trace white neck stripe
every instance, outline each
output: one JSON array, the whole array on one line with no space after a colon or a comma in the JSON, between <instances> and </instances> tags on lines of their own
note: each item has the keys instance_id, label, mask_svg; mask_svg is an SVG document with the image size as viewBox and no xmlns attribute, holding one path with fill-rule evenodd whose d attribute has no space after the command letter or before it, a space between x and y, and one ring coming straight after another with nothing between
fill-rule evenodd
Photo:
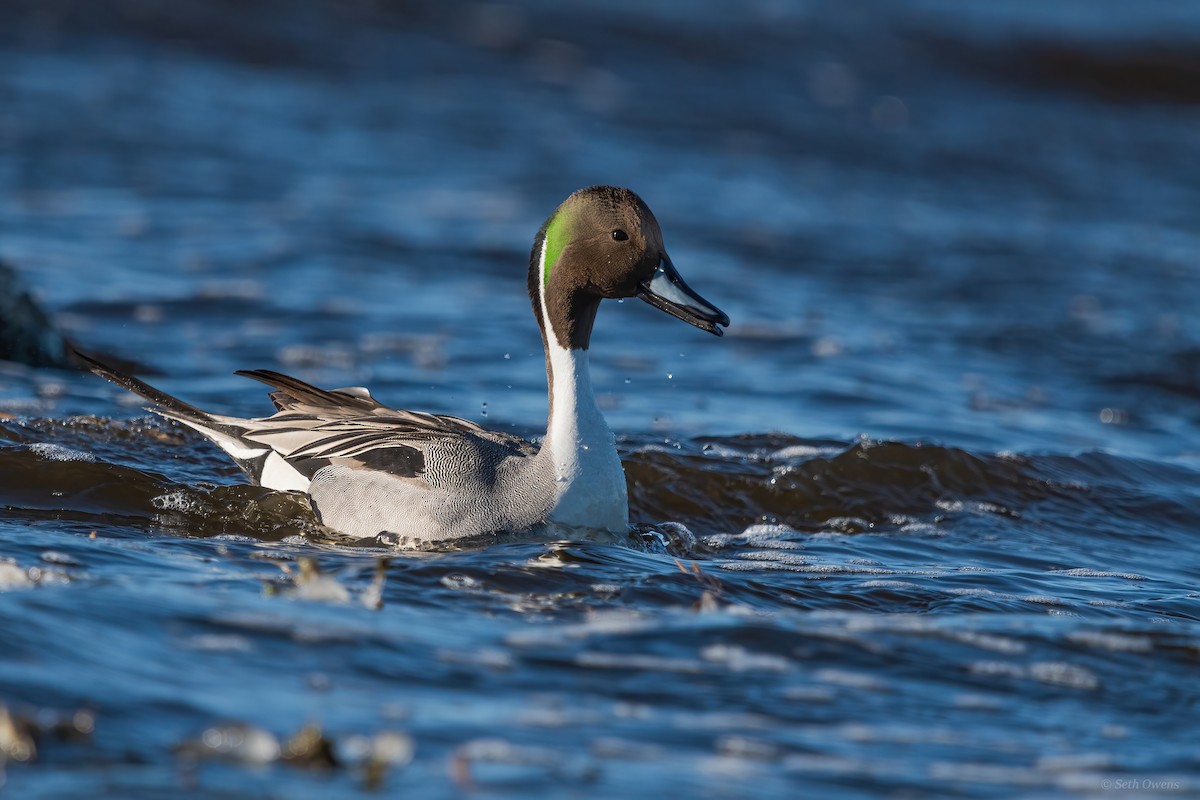
<instances>
[{"instance_id":1,"label":"white neck stripe","mask_svg":"<svg viewBox=\"0 0 1200 800\"><path fill-rule=\"evenodd\" d=\"M545 298L546 287L545 270L546 243L543 237L539 262L539 310L545 327L547 356L550 368L550 412L543 450L554 473L557 501L551 516L553 521L576 526L624 530L628 524L625 479L613 437L595 401L591 384L588 351L566 349L560 345L548 314Z\"/></svg>"}]
</instances>

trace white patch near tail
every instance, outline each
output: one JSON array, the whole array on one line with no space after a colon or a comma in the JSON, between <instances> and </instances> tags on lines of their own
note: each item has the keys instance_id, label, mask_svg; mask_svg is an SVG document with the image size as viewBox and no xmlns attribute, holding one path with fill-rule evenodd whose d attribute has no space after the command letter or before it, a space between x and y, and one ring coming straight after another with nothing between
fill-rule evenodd
<instances>
[{"instance_id":1,"label":"white patch near tail","mask_svg":"<svg viewBox=\"0 0 1200 800\"><path fill-rule=\"evenodd\" d=\"M290 464L277 452L268 447L255 448L248 446L245 441L197 422L166 413L159 409L150 409L161 415L177 421L199 432L214 443L233 458L242 461L249 461L266 456L259 482L261 486L278 491L288 491L292 490L306 492L311 482Z\"/></svg>"},{"instance_id":2,"label":"white patch near tail","mask_svg":"<svg viewBox=\"0 0 1200 800\"><path fill-rule=\"evenodd\" d=\"M266 459L260 480L260 485L276 491L294 491L307 492L310 485L310 480L297 470L277 452L271 452Z\"/></svg>"}]
</instances>

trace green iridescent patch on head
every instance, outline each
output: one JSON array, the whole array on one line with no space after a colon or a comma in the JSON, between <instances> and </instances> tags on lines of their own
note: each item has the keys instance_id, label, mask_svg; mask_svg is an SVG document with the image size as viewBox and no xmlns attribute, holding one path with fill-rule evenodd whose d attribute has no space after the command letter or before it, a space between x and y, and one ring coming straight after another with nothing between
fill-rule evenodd
<instances>
[{"instance_id":1,"label":"green iridescent patch on head","mask_svg":"<svg viewBox=\"0 0 1200 800\"><path fill-rule=\"evenodd\" d=\"M567 218L569 213L564 209L560 208L555 214L547 225L544 242L543 283L548 282L551 271L569 240L570 232Z\"/></svg>"}]
</instances>

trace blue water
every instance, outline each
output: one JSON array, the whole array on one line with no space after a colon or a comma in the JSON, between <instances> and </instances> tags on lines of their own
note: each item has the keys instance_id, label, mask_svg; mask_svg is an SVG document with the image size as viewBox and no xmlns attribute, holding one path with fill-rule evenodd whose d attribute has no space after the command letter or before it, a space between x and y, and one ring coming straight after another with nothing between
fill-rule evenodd
<instances>
[{"instance_id":1,"label":"blue water","mask_svg":"<svg viewBox=\"0 0 1200 800\"><path fill-rule=\"evenodd\" d=\"M628 542L504 542L445 553L351 547L317 525L302 500L257 489L203 439L145 414L136 399L89 375L0 363L0 792L16 797L616 796L783 797L805 796L1174 797L1200 793L1197 662L1200 655L1200 269L1200 163L1194 145L1200 125L1200 10L1184 3L750 2L516 4L260 2L248 5L47 1L0 8L0 254L75 341L140 362L162 388L210 411L253 416L271 411L261 388L231 371L268 366L325 386L368 385L384 403L461 416L533 437L545 426L545 370L523 280L534 231L569 191L594 183L628 184L654 208L679 271L734 322L718 340L634 302L604 304L591 346L594 381L627 470L635 532ZM289 740L309 724L337 761Z\"/></svg>"}]
</instances>

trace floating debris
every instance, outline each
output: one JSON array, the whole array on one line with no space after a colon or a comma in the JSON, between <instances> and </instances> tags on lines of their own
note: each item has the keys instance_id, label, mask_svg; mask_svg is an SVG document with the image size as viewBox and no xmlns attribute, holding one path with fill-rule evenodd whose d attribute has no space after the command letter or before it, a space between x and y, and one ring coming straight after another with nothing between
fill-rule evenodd
<instances>
[{"instance_id":1,"label":"floating debris","mask_svg":"<svg viewBox=\"0 0 1200 800\"><path fill-rule=\"evenodd\" d=\"M42 584L63 584L71 581L71 576L62 568L37 566L23 567L13 559L0 557L0 592L17 589L26 589Z\"/></svg>"},{"instance_id":2,"label":"floating debris","mask_svg":"<svg viewBox=\"0 0 1200 800\"><path fill-rule=\"evenodd\" d=\"M386 585L387 571L391 561L385 558L381 558L376 560L372 583L361 593L360 600L365 607L378 610L383 608L383 592Z\"/></svg>"},{"instance_id":3,"label":"floating debris","mask_svg":"<svg viewBox=\"0 0 1200 800\"><path fill-rule=\"evenodd\" d=\"M269 730L238 720L206 728L199 736L185 741L174 748L175 755L184 761L184 766L193 770L203 761L237 764L247 766L264 766L278 763L302 769L321 771L337 770L352 766L361 770L364 786L369 789L381 788L389 772L407 766L414 757L415 747L412 737L405 733L396 731L382 731L372 735L353 735L346 737L341 747L315 723L306 724L285 741ZM198 776L191 774L191 783L198 783Z\"/></svg>"},{"instance_id":4,"label":"floating debris","mask_svg":"<svg viewBox=\"0 0 1200 800\"><path fill-rule=\"evenodd\" d=\"M90 742L95 729L96 716L95 711L89 708L82 708L71 713L58 716L52 719L49 729L51 733L57 740L67 742Z\"/></svg>"},{"instance_id":5,"label":"floating debris","mask_svg":"<svg viewBox=\"0 0 1200 800\"><path fill-rule=\"evenodd\" d=\"M304 725L284 746L281 755L282 760L295 766L319 769L332 769L341 765L335 754L333 743L323 735L320 727L314 724Z\"/></svg>"},{"instance_id":6,"label":"floating debris","mask_svg":"<svg viewBox=\"0 0 1200 800\"><path fill-rule=\"evenodd\" d=\"M681 572L695 577L700 584L704 587L700 597L691 607L692 611L703 612L714 612L721 608L721 598L724 593L724 588L719 579L703 571L697 562L692 562L690 571L679 559L675 559L675 563Z\"/></svg>"},{"instance_id":7,"label":"floating debris","mask_svg":"<svg viewBox=\"0 0 1200 800\"><path fill-rule=\"evenodd\" d=\"M245 723L235 722L211 727L203 731L197 739L186 741L175 748L176 755L196 760L212 760L251 765L272 763L280 758L282 748L278 738L267 730Z\"/></svg>"},{"instance_id":8,"label":"floating debris","mask_svg":"<svg viewBox=\"0 0 1200 800\"><path fill-rule=\"evenodd\" d=\"M37 761L40 751L39 742L48 738L62 742L89 742L95 729L95 712L88 708L82 708L72 712L60 712L50 709L39 709L21 713L13 713L4 702L0 701L0 770L6 761L26 763Z\"/></svg>"},{"instance_id":9,"label":"floating debris","mask_svg":"<svg viewBox=\"0 0 1200 800\"><path fill-rule=\"evenodd\" d=\"M373 790L381 787L389 770L402 768L411 763L415 753L414 742L410 736L399 732L385 731L365 739L365 754L360 758L364 784L367 789Z\"/></svg>"},{"instance_id":10,"label":"floating debris","mask_svg":"<svg viewBox=\"0 0 1200 800\"><path fill-rule=\"evenodd\" d=\"M316 559L309 557L300 557L294 570L291 565L283 563L279 564L284 573L292 578L291 585L280 589L272 584L268 584L267 590L270 595L276 593L295 599L340 603L348 603L351 598L350 591L335 578L322 572Z\"/></svg>"},{"instance_id":11,"label":"floating debris","mask_svg":"<svg viewBox=\"0 0 1200 800\"><path fill-rule=\"evenodd\" d=\"M26 569L20 566L14 561L0 560L0 591L31 587L35 583Z\"/></svg>"},{"instance_id":12,"label":"floating debris","mask_svg":"<svg viewBox=\"0 0 1200 800\"><path fill-rule=\"evenodd\" d=\"M295 567L287 563L278 563L279 568L292 580L287 584L268 583L265 588L268 595L278 595L295 599L346 604L354 600L354 595L349 588L332 575L323 571L315 558L305 556L297 559ZM376 610L383 608L383 595L390 559L382 558L376 560L371 583L358 594L358 599L365 607Z\"/></svg>"},{"instance_id":13,"label":"floating debris","mask_svg":"<svg viewBox=\"0 0 1200 800\"><path fill-rule=\"evenodd\" d=\"M36 728L32 721L27 718L13 715L4 704L0 702L0 765L7 760L19 762L30 762L36 759L38 750L35 738Z\"/></svg>"}]
</instances>

